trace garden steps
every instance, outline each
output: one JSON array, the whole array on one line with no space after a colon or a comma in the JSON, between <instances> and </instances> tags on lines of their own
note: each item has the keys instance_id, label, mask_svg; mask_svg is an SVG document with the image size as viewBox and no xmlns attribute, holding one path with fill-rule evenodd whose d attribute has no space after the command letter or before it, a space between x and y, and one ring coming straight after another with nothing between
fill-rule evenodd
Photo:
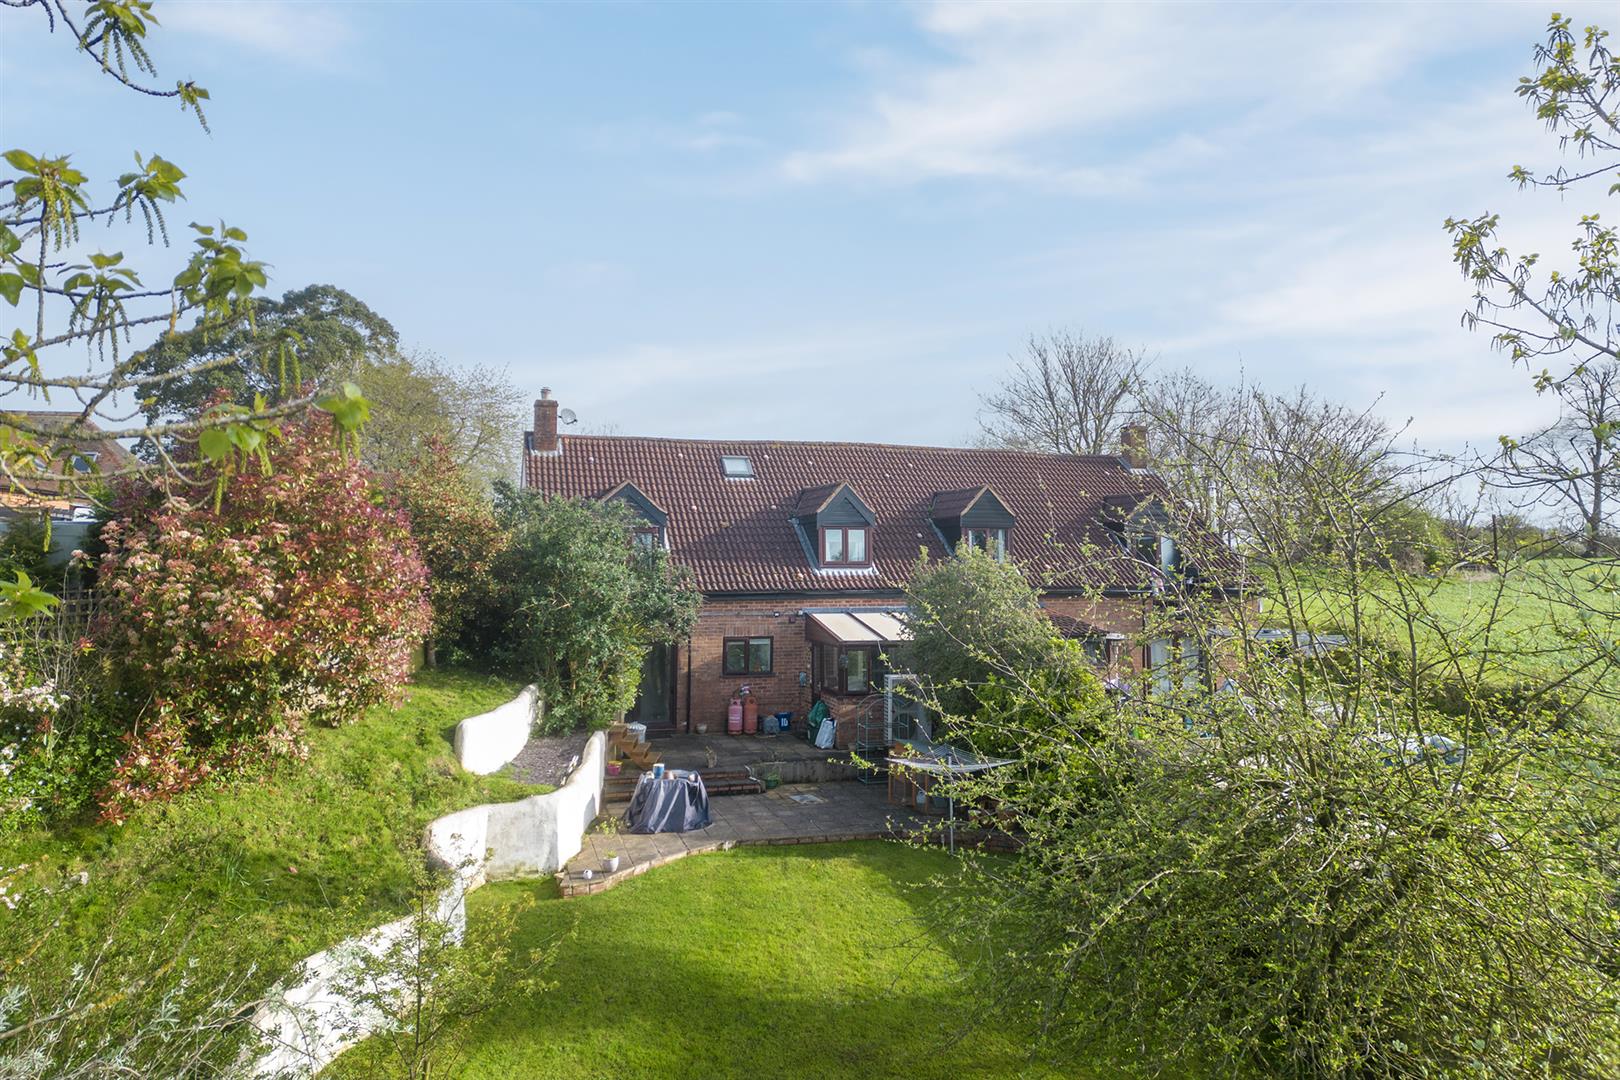
<instances>
[{"instance_id":1,"label":"garden steps","mask_svg":"<svg viewBox=\"0 0 1620 1080\"><path fill-rule=\"evenodd\" d=\"M700 770L699 774L703 779L705 788L711 797L762 793L766 789L762 783L744 768L727 769ZM642 770L624 769L619 776L608 776L603 779L603 804L628 804Z\"/></svg>"}]
</instances>

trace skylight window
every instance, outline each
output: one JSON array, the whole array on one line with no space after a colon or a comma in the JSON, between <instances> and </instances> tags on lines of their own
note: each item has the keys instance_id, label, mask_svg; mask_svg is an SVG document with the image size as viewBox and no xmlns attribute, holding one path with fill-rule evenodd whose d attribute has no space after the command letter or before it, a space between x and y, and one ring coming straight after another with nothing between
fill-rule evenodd
<instances>
[{"instance_id":1,"label":"skylight window","mask_svg":"<svg viewBox=\"0 0 1620 1080\"><path fill-rule=\"evenodd\" d=\"M721 461L723 474L729 478L753 478L755 474L752 464L751 459L745 456L722 456Z\"/></svg>"}]
</instances>

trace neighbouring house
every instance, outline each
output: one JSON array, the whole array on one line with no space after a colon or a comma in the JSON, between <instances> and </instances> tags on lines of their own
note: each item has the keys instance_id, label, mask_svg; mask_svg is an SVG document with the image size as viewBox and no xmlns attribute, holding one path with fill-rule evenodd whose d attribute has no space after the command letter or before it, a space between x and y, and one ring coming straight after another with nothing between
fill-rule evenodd
<instances>
[{"instance_id":1,"label":"neighbouring house","mask_svg":"<svg viewBox=\"0 0 1620 1080\"><path fill-rule=\"evenodd\" d=\"M1014 450L946 448L845 442L749 441L562 434L557 401L544 390L523 443L522 485L550 496L623 501L641 518L638 542L661 547L693 573L704 598L698 623L686 642L653 650L633 718L657 733L725 730L729 703L746 685L763 716L790 711L799 729L814 701L825 701L837 719L839 746L864 744L860 728L878 723L883 700L883 655L904 638L905 586L920 551L944 559L965 543L1014 560L1041 586L1042 604L1061 632L1081 640L1100 667L1168 670L1173 659L1185 666L1190 639L1145 639L1144 631L1169 573L1199 574L1185 558L1188 523L1172 515L1168 490L1142 463L1146 432L1133 428L1122 434L1128 457L1059 455ZM1224 573L1241 565L1206 529L1195 546Z\"/></svg>"},{"instance_id":2,"label":"neighbouring house","mask_svg":"<svg viewBox=\"0 0 1620 1080\"><path fill-rule=\"evenodd\" d=\"M51 552L54 558L63 559L81 542L95 517L95 504L83 488L97 475L115 473L137 462L133 455L117 441L107 438L86 438L65 449L54 461L37 469L38 477L24 476L25 484L0 475L0 531L5 531L9 522L25 515L48 514L52 522ZM80 412L24 410L7 413L32 427L48 430L61 428L80 418ZM85 426L93 432L101 431L92 419ZM81 484L66 478L70 476L84 480Z\"/></svg>"}]
</instances>

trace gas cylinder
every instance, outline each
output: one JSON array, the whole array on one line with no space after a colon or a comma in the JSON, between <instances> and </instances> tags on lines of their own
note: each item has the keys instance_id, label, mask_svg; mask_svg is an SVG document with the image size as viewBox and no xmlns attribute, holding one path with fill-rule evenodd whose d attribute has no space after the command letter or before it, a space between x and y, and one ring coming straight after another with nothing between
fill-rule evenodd
<instances>
[{"instance_id":1,"label":"gas cylinder","mask_svg":"<svg viewBox=\"0 0 1620 1080\"><path fill-rule=\"evenodd\" d=\"M750 696L743 699L742 706L742 725L744 733L753 734L758 731L758 706L755 700Z\"/></svg>"},{"instance_id":2,"label":"gas cylinder","mask_svg":"<svg viewBox=\"0 0 1620 1080\"><path fill-rule=\"evenodd\" d=\"M732 698L728 709L727 732L731 735L736 735L741 733L743 729L744 706L739 698Z\"/></svg>"}]
</instances>

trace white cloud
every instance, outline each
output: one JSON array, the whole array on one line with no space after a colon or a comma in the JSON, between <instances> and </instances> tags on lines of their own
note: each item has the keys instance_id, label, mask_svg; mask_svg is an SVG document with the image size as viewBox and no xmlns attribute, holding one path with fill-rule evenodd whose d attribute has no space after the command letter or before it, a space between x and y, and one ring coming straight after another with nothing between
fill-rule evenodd
<instances>
[{"instance_id":1,"label":"white cloud","mask_svg":"<svg viewBox=\"0 0 1620 1080\"><path fill-rule=\"evenodd\" d=\"M1098 194L1127 190L1168 169L1186 167L1191 156L1232 155L1251 140L1275 140L1305 120L1365 104L1419 60L1458 48L1457 11L1439 6L1326 7L1090 5L943 2L921 9L918 28L949 59L932 65L870 64L876 84L854 114L839 121L829 145L795 151L780 162L786 177L807 182L850 175L904 183L936 177L1000 178ZM1470 7L1468 32L1478 38L1499 21L1497 9Z\"/></svg>"},{"instance_id":2,"label":"white cloud","mask_svg":"<svg viewBox=\"0 0 1620 1080\"><path fill-rule=\"evenodd\" d=\"M224 42L280 58L323 66L336 58L354 37L354 31L341 9L324 4L289 0L166 0L157 10L163 27Z\"/></svg>"}]
</instances>

